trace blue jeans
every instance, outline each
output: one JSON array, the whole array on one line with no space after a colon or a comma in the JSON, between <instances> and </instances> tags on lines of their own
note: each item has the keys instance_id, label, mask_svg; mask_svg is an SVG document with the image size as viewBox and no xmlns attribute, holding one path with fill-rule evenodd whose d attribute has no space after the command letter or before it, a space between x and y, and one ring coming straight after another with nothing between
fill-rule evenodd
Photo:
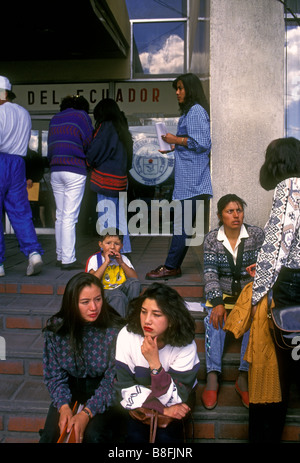
<instances>
[{"instance_id":1,"label":"blue jeans","mask_svg":"<svg viewBox=\"0 0 300 463\"><path fill-rule=\"evenodd\" d=\"M98 203L97 208L98 215L97 228L99 235L101 231L106 228L118 228L123 235L123 246L121 252L124 253L131 253L131 246L127 223L125 211L126 206L125 204L124 195L116 197L110 197L97 193L97 199ZM98 206L100 201L101 204L100 211Z\"/></svg>"},{"instance_id":2,"label":"blue jeans","mask_svg":"<svg viewBox=\"0 0 300 463\"><path fill-rule=\"evenodd\" d=\"M206 365L207 373L214 371L221 373L222 369L222 359L225 339L226 333L223 329L219 328L218 330L214 328L212 323L209 322L211 312L212 308L205 307L208 314L204 319L205 331L205 343ZM249 367L248 362L244 358L245 352L248 344L250 329L244 335L242 341L240 357L240 362L239 371L248 371Z\"/></svg>"},{"instance_id":3,"label":"blue jeans","mask_svg":"<svg viewBox=\"0 0 300 463\"><path fill-rule=\"evenodd\" d=\"M120 286L114 289L105 289L104 294L106 301L119 313L121 317L125 318L128 314L128 305L131 300L138 297L141 292L141 285L138 279L134 278L127 278L125 282Z\"/></svg>"}]
</instances>

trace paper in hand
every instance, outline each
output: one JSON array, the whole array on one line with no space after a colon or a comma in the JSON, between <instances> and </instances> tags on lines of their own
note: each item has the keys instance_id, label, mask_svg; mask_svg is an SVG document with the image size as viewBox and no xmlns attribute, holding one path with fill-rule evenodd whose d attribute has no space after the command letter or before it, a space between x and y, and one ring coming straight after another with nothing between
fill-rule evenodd
<instances>
[{"instance_id":1,"label":"paper in hand","mask_svg":"<svg viewBox=\"0 0 300 463\"><path fill-rule=\"evenodd\" d=\"M160 122L155 124L159 145L161 151L171 151L172 149L171 145L163 141L161 137L163 136L161 135L166 135L167 131L166 126L163 122Z\"/></svg>"}]
</instances>

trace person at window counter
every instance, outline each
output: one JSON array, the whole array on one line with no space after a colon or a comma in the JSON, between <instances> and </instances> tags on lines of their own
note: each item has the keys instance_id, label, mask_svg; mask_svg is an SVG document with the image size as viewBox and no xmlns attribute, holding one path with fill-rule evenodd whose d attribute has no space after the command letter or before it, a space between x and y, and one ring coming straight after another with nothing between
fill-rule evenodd
<instances>
[{"instance_id":1,"label":"person at window counter","mask_svg":"<svg viewBox=\"0 0 300 463\"><path fill-rule=\"evenodd\" d=\"M186 232L184 219L185 215L184 200L192 200L192 223L196 215L197 200L204 200L212 197L212 190L210 170L209 166L211 145L209 110L200 80L195 74L189 73L178 76L172 86L176 90L181 116L178 124L176 136L170 133L162 136L163 140L175 148L175 181L173 193L173 200L181 201L182 213L182 218L180 226L180 232L173 233L171 244L165 264L160 266L146 274L146 279L161 279L176 278L181 276L181 266L188 249L187 242L188 236Z\"/></svg>"}]
</instances>

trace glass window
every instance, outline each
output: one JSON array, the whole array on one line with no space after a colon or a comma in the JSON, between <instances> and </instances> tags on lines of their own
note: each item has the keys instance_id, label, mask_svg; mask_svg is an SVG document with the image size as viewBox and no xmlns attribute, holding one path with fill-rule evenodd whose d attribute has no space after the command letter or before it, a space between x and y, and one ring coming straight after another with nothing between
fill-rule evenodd
<instances>
[{"instance_id":1,"label":"glass window","mask_svg":"<svg viewBox=\"0 0 300 463\"><path fill-rule=\"evenodd\" d=\"M187 13L186 0L149 0L145 1L137 0L126 0L127 9L130 19L153 19L162 18L160 19L169 18L179 18L186 17Z\"/></svg>"},{"instance_id":2,"label":"glass window","mask_svg":"<svg viewBox=\"0 0 300 463\"><path fill-rule=\"evenodd\" d=\"M39 131L37 130L31 130L31 136L29 142L29 148L34 151L38 152L39 148Z\"/></svg>"},{"instance_id":3,"label":"glass window","mask_svg":"<svg viewBox=\"0 0 300 463\"><path fill-rule=\"evenodd\" d=\"M291 136L300 139L300 26L292 23L288 23L286 29L286 116L285 120L286 132L286 136Z\"/></svg>"},{"instance_id":4,"label":"glass window","mask_svg":"<svg viewBox=\"0 0 300 463\"><path fill-rule=\"evenodd\" d=\"M195 36L192 53L191 67L191 71L199 76L208 76L209 74L209 21L203 21L198 21Z\"/></svg>"},{"instance_id":5,"label":"glass window","mask_svg":"<svg viewBox=\"0 0 300 463\"><path fill-rule=\"evenodd\" d=\"M300 0L287 0L286 2L286 6L292 10L294 14L295 13L300 13Z\"/></svg>"},{"instance_id":6,"label":"glass window","mask_svg":"<svg viewBox=\"0 0 300 463\"><path fill-rule=\"evenodd\" d=\"M159 22L157 23L138 23L133 26L134 43L133 52L133 71L135 77L142 77L146 75L170 75L184 73L185 65L185 54L184 50L185 38L185 24L181 22Z\"/></svg>"}]
</instances>

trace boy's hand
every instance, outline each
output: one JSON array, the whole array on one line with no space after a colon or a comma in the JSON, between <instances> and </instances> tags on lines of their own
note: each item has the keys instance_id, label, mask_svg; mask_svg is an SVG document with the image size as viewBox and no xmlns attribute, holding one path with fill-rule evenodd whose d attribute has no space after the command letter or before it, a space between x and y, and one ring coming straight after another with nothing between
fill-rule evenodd
<instances>
[{"instance_id":1,"label":"boy's hand","mask_svg":"<svg viewBox=\"0 0 300 463\"><path fill-rule=\"evenodd\" d=\"M114 251L112 255L113 255L113 257L117 262L119 265L123 262L122 257L120 253L116 251Z\"/></svg>"}]
</instances>

